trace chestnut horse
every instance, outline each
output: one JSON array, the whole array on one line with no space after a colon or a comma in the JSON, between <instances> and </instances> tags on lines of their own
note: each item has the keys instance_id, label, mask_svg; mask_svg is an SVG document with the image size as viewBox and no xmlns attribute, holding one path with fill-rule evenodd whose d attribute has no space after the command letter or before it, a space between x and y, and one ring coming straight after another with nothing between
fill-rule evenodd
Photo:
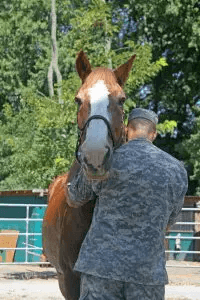
<instances>
[{"instance_id":1,"label":"chestnut horse","mask_svg":"<svg viewBox=\"0 0 200 300\"><path fill-rule=\"evenodd\" d=\"M78 103L79 108L77 116L77 121L79 129L81 133L77 149L77 159L70 170L69 174L65 174L56 178L49 188L48 205L44 218L43 225L43 244L44 252L49 262L56 268L60 289L66 300L78 300L80 292L80 274L73 271L73 267L77 259L82 242L89 228L91 222L95 201L91 201L79 208L75 208L71 206L67 191L67 184L74 175L79 169L81 164L88 178L102 180L107 178L112 158L113 149L119 146L124 142L125 134L125 128L123 122L123 104L125 100L125 95L122 88L127 78L133 62L135 55L130 58L128 62L113 70L105 68L99 68L92 70L88 59L82 50L76 60L76 69L82 81L82 84L74 100Z\"/></svg>"}]
</instances>

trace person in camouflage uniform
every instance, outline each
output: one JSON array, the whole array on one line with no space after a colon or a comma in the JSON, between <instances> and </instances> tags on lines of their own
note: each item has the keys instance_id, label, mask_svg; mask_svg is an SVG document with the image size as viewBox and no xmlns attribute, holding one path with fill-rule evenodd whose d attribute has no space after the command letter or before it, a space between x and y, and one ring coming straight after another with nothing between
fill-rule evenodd
<instances>
[{"instance_id":1,"label":"person in camouflage uniform","mask_svg":"<svg viewBox=\"0 0 200 300\"><path fill-rule=\"evenodd\" d=\"M117 299L136 300L164 300L165 289L168 279L165 264L165 252L164 241L166 226L174 224L183 205L188 183L187 178L187 173L182 163L170 155L156 147L152 142L156 137L156 125L158 121L157 115L153 111L137 108L132 111L129 117L128 132L128 142L114 151L110 175L108 179L101 182L89 181L82 170L76 174L68 185L69 201L70 206L80 206L98 195L91 225L81 247L78 258L74 267L75 271L81 272L81 289L80 300L113 300Z\"/></svg>"}]
</instances>

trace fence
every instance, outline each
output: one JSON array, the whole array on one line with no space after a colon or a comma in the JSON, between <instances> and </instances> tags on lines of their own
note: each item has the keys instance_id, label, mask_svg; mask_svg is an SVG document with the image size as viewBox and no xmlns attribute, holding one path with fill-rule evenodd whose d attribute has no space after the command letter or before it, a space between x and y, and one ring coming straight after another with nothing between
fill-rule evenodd
<instances>
[{"instance_id":1,"label":"fence","mask_svg":"<svg viewBox=\"0 0 200 300\"><path fill-rule=\"evenodd\" d=\"M25 232L19 232L18 235L25 237L25 240L21 242L24 246L20 248L19 244L14 247L0 247L0 251L14 251L16 256L16 251L24 251L25 255L23 261L5 262L1 262L0 264L50 264L47 262L41 262L40 257L42 253L42 223L43 219L44 211L40 218L37 218L38 214L36 213L32 213L32 218L30 218L30 209L34 207L37 208L46 208L48 204L26 204L0 203L0 207L23 207L27 210L24 218L0 218L0 222L25 222ZM200 211L200 207L184 207L182 210L182 214L180 214L179 219L175 225L171 228L169 233L166 237L167 244L171 249L166 249L166 255L190 255L193 259L195 254L200 261L200 224L199 219ZM35 222L35 224L40 224L39 228L39 232L30 232L30 226L31 222ZM2 236L12 236L16 235L16 232L0 232L0 240ZM35 242L31 243L29 237L34 237L34 242L36 237L38 237L37 242L38 245L35 245ZM185 216L189 219L182 221L184 218L184 212L190 213ZM191 249L183 249L188 247L187 241L190 241L189 248ZM37 259L30 259L30 255L31 256ZM199 217L195 218L195 213ZM34 225L33 228L37 228ZM169 244L170 241L171 247Z\"/></svg>"},{"instance_id":2,"label":"fence","mask_svg":"<svg viewBox=\"0 0 200 300\"><path fill-rule=\"evenodd\" d=\"M21 222L25 222L25 227L26 229L24 233L20 232L17 234L20 236L25 236L25 242L22 242L23 245L24 243L24 247L1 247L0 250L5 250L24 251L25 253L25 258L24 262L1 262L1 264L36 264L41 263L39 258L39 260L35 262L31 261L28 260L28 255L32 255L40 258L43 249L42 247L38 247L33 244L30 243L29 237L33 236L33 237L37 236L41 238L37 241L42 245L42 232L29 232L30 230L30 222L41 222L42 224L43 218L30 218L29 214L30 210L30 207L47 207L47 204L16 204L0 203L0 207L4 206L5 207L25 207L26 209L26 217L24 218L0 218L0 221L10 222L14 221ZM0 237L3 236L16 236L16 232L0 232ZM50 264L47 262L43 262L43 264Z\"/></svg>"},{"instance_id":3,"label":"fence","mask_svg":"<svg viewBox=\"0 0 200 300\"><path fill-rule=\"evenodd\" d=\"M187 208L183 207L182 211L177 220L176 224L171 227L169 233L165 236L166 244L166 248L170 248L165 251L167 260L169 259L194 261L195 260L200 261L200 236L198 236L200 232L199 227L200 229L200 224L198 216L200 212L200 208ZM169 265L168 263L168 267L173 267L176 265ZM170 240L171 245L168 244ZM181 266L176 266L179 267Z\"/></svg>"}]
</instances>

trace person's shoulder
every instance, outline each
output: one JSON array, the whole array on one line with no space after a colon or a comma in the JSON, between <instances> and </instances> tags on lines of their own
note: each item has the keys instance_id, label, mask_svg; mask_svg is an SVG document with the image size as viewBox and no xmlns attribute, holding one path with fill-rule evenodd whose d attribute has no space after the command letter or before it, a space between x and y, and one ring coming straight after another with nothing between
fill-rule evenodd
<instances>
[{"instance_id":1,"label":"person's shoulder","mask_svg":"<svg viewBox=\"0 0 200 300\"><path fill-rule=\"evenodd\" d=\"M134 156L137 151L138 153L138 151L135 146L134 148L133 145L129 142L122 144L121 146L114 150L113 157L114 160L127 160L129 158Z\"/></svg>"},{"instance_id":2,"label":"person's shoulder","mask_svg":"<svg viewBox=\"0 0 200 300\"><path fill-rule=\"evenodd\" d=\"M184 166L184 163L165 151L152 144L153 148L157 151L158 155L161 157L170 164L173 164L171 165L176 166L183 170L185 173L186 171L186 170Z\"/></svg>"},{"instance_id":3,"label":"person's shoulder","mask_svg":"<svg viewBox=\"0 0 200 300\"><path fill-rule=\"evenodd\" d=\"M131 141L128 142L122 145L114 151L115 155L113 155L119 157L128 156L128 153L135 154L137 153L138 158L138 154L143 155L145 154L143 153L151 153L154 163L163 163L163 165L165 165L177 167L182 170L186 172L183 162L180 161L168 153L161 149L156 146L150 142L145 143L145 147L143 143L138 143L136 144Z\"/></svg>"}]
</instances>

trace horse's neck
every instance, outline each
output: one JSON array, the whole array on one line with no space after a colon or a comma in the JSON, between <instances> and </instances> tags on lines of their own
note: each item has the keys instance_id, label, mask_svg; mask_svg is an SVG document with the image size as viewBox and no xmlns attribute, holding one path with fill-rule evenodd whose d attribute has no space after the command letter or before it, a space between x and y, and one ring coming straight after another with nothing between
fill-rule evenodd
<instances>
[{"instance_id":1,"label":"horse's neck","mask_svg":"<svg viewBox=\"0 0 200 300\"><path fill-rule=\"evenodd\" d=\"M124 127L122 131L122 134L116 144L116 145L115 149L120 147L122 145L127 142L127 128L124 124Z\"/></svg>"}]
</instances>

